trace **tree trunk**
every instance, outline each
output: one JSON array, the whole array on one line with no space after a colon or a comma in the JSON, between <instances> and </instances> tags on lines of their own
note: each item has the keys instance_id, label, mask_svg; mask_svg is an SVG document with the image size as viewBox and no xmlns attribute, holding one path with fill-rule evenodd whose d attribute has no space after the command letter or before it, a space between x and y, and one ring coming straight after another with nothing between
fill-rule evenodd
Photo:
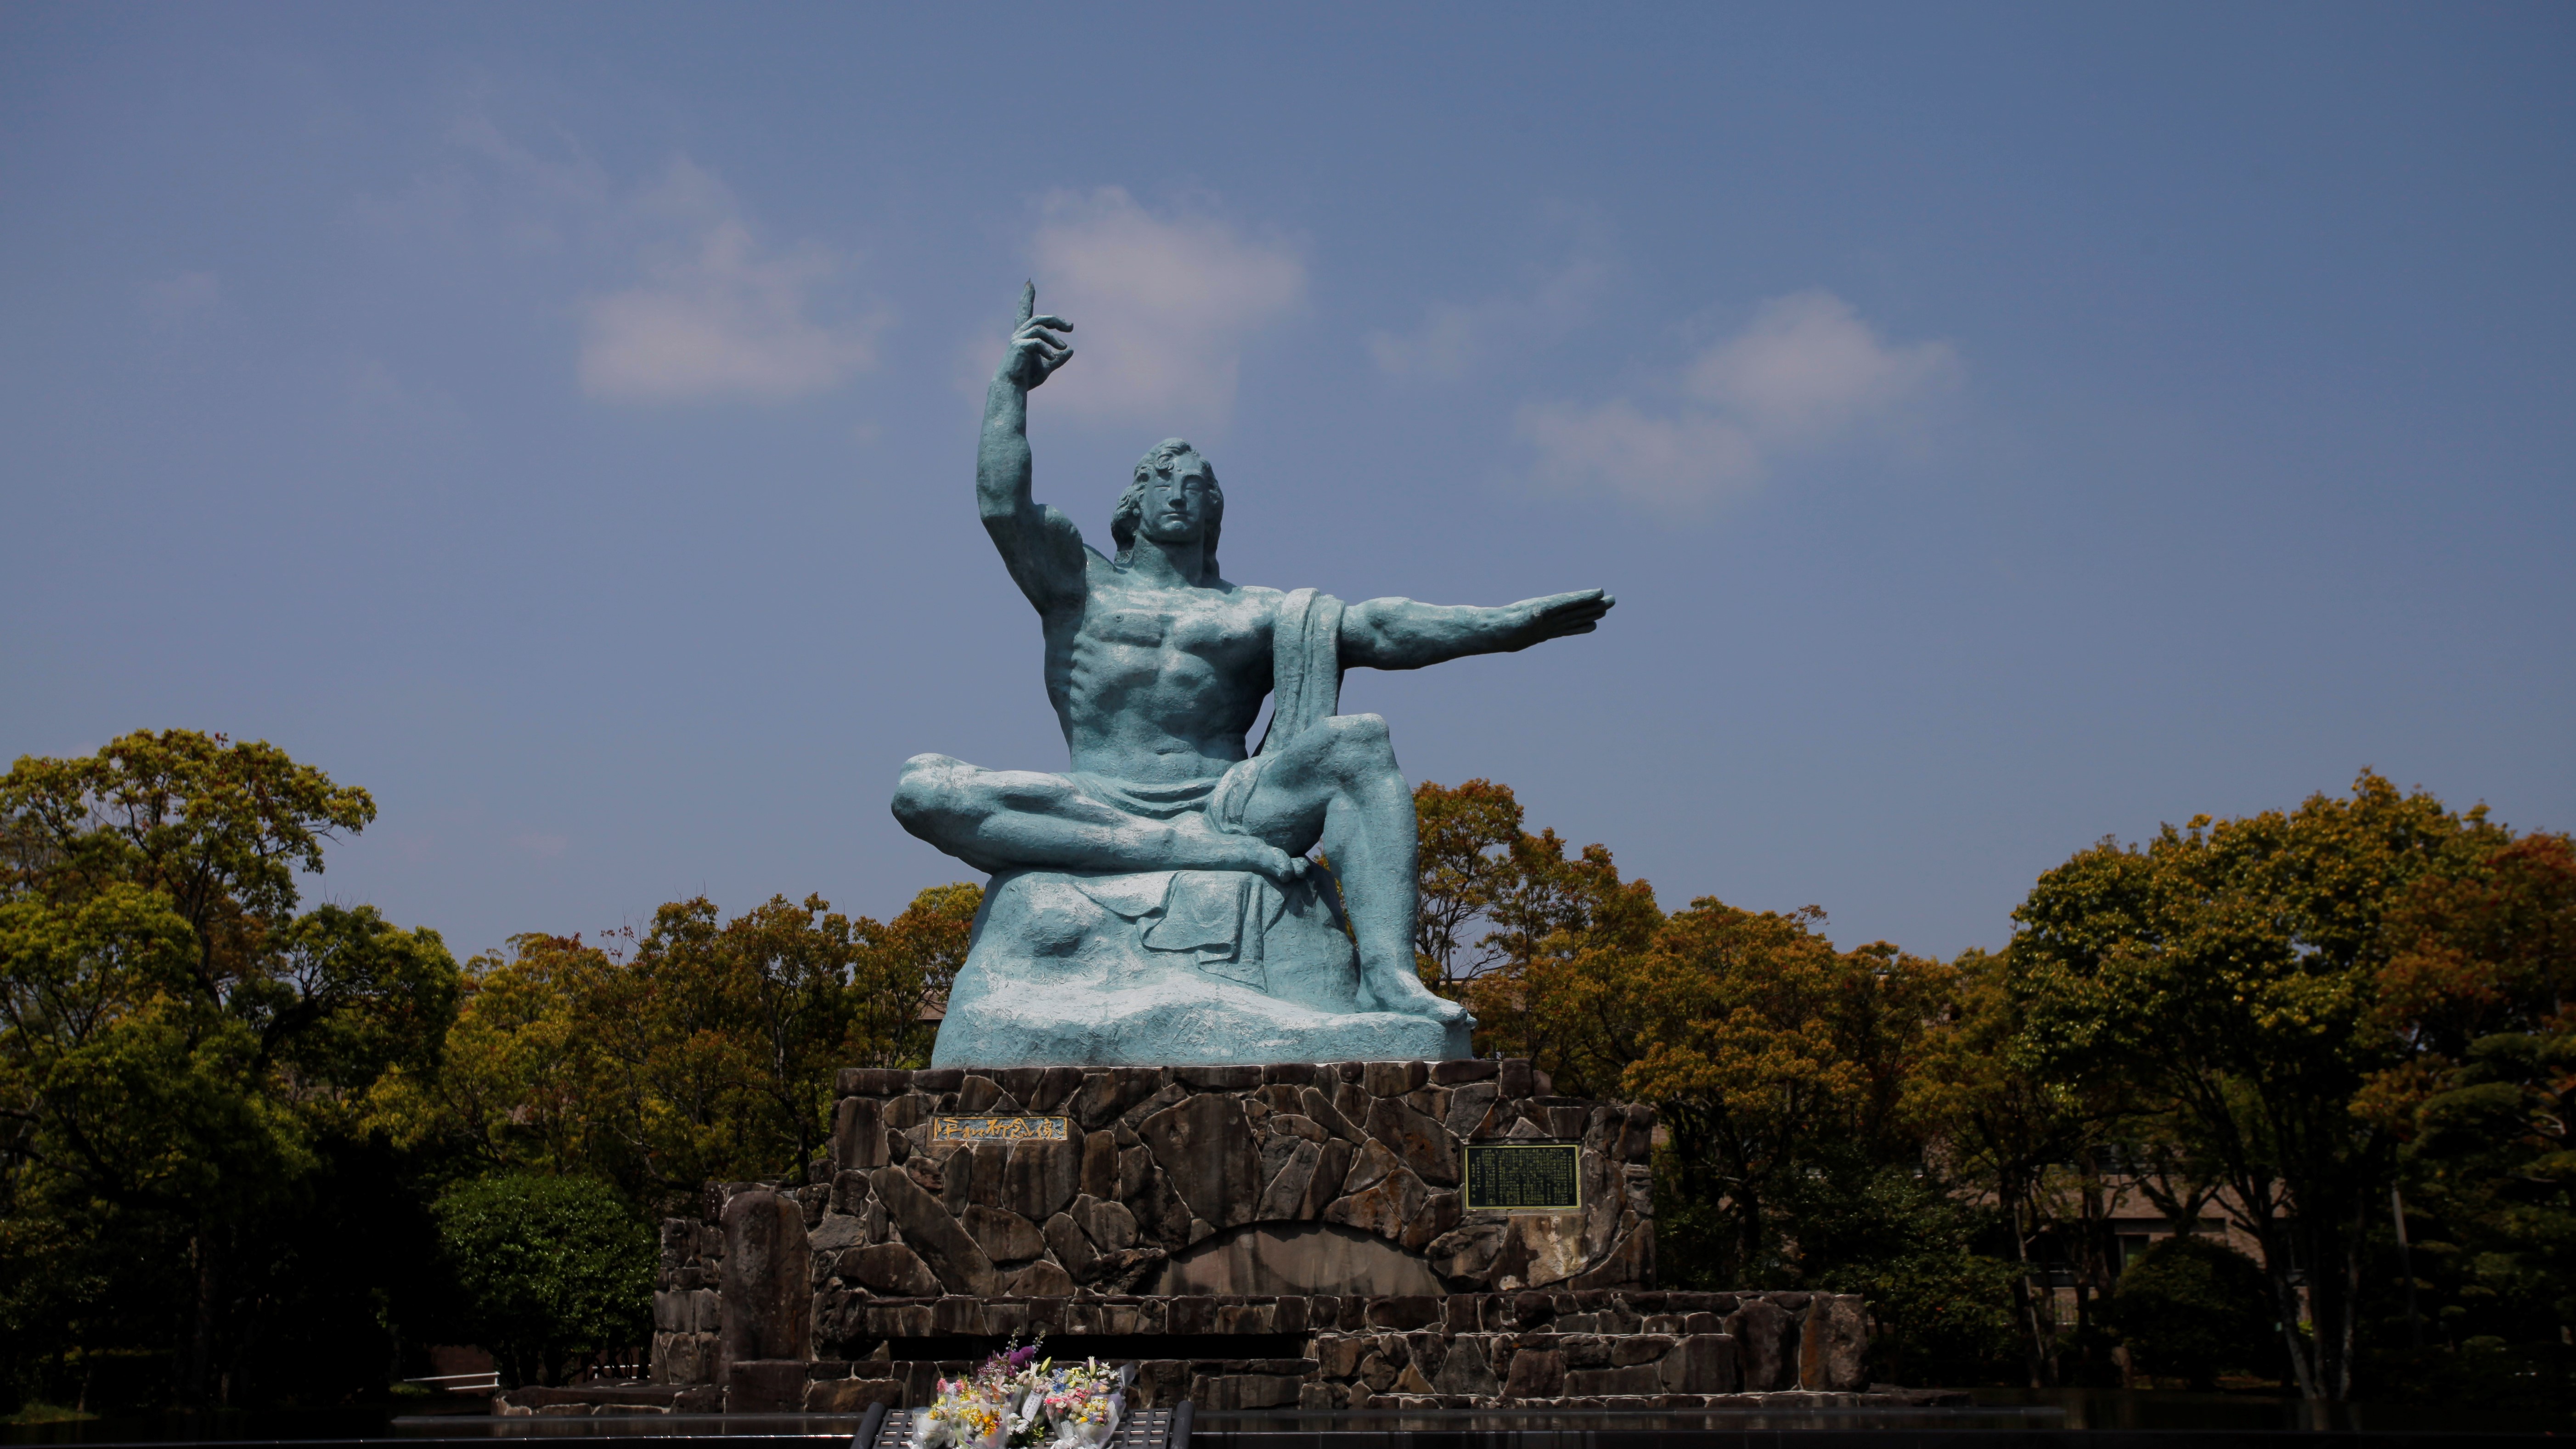
<instances>
[{"instance_id":1,"label":"tree trunk","mask_svg":"<svg viewBox=\"0 0 2576 1449\"><path fill-rule=\"evenodd\" d=\"M2299 1294L2294 1281L2295 1263L2287 1232L2269 1215L2267 1203L2259 1234L2265 1254L2267 1274L2273 1283L2285 1346L2303 1398L2322 1401L2325 1397L2312 1355L2312 1345L2302 1340L2299 1330L2300 1312ZM2255 1199L2240 1185L2240 1197L2251 1209Z\"/></svg>"},{"instance_id":2,"label":"tree trunk","mask_svg":"<svg viewBox=\"0 0 2576 1449\"><path fill-rule=\"evenodd\" d=\"M2030 1388L2052 1387L2057 1378L2053 1353L2054 1325L2053 1301L2047 1326L2043 1327L2040 1312L2041 1295L2032 1291L2033 1266L2029 1254L2029 1233L2026 1229L2026 1219L2035 1223L2036 1213L2029 1203L2027 1191L2017 1188L2006 1199L2006 1209L2010 1217L2018 1271L2013 1280L2016 1311L2022 1320L2025 1335L2026 1369Z\"/></svg>"},{"instance_id":3,"label":"tree trunk","mask_svg":"<svg viewBox=\"0 0 2576 1449\"><path fill-rule=\"evenodd\" d=\"M202 1220L193 1240L197 1271L197 1289L186 1372L183 1379L182 1397L191 1407L213 1407L214 1344L220 1289L218 1236Z\"/></svg>"}]
</instances>

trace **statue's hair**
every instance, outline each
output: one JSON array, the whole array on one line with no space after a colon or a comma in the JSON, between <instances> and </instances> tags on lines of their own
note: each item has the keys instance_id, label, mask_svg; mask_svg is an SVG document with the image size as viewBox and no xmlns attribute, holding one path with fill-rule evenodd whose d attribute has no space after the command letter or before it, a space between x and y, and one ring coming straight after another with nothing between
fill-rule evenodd
<instances>
[{"instance_id":1,"label":"statue's hair","mask_svg":"<svg viewBox=\"0 0 2576 1449\"><path fill-rule=\"evenodd\" d=\"M1132 481L1114 506L1111 533L1117 548L1116 562L1122 566L1131 563L1134 540L1144 511L1144 488L1153 477L1172 477L1182 458L1196 459L1209 481L1208 510L1203 542L1203 567L1209 578L1217 575L1217 550L1225 501L1212 466L1186 439L1168 438L1149 450L1136 465Z\"/></svg>"}]
</instances>

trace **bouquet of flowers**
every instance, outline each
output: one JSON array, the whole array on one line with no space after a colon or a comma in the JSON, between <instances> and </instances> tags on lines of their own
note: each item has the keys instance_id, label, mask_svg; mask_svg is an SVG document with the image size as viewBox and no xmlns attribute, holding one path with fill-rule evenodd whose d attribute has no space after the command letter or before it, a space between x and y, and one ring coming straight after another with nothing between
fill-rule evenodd
<instances>
[{"instance_id":1,"label":"bouquet of flowers","mask_svg":"<svg viewBox=\"0 0 2576 1449\"><path fill-rule=\"evenodd\" d=\"M939 1382L937 1401L915 1416L910 1449L1100 1449L1114 1434L1123 1415L1124 1391L1133 1378L1133 1364L1113 1368L1088 1359L1080 1365L1058 1365L1051 1359L1040 1359L1038 1344L1020 1347L1015 1343L984 1361L967 1379Z\"/></svg>"}]
</instances>

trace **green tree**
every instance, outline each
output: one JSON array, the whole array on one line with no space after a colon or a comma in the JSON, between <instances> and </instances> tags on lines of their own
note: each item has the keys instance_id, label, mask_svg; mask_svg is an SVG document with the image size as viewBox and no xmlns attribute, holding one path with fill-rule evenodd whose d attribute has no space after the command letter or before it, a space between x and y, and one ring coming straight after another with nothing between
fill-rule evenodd
<instances>
[{"instance_id":1,"label":"green tree","mask_svg":"<svg viewBox=\"0 0 2576 1449\"><path fill-rule=\"evenodd\" d=\"M1439 994L1467 1002L1477 1015L1487 1047L1533 1058L1553 1070L1571 1065L1550 1044L1547 1032L1561 1023L1534 1008L1529 974L1545 954L1572 939L1617 934L1632 940L1657 914L1649 886L1622 882L1607 847L1591 844L1569 859L1568 844L1550 828L1533 834L1521 830L1523 811L1509 786L1473 778L1454 788L1426 782L1414 790L1418 826L1421 912L1417 928L1417 966L1426 984Z\"/></svg>"},{"instance_id":2,"label":"green tree","mask_svg":"<svg viewBox=\"0 0 2576 1449\"><path fill-rule=\"evenodd\" d=\"M664 905L647 932L602 946L536 933L513 938L511 957L479 957L468 964L464 995L437 1071L392 1076L371 1103L372 1120L408 1146L440 1143L481 1167L599 1175L656 1212L690 1204L705 1180L802 1179L829 1132L834 1070L845 1065L926 1066L936 1020L926 1020L964 958L981 888L953 884L923 891L892 922L844 918L815 896L798 905L777 897L727 921L704 899Z\"/></svg>"},{"instance_id":3,"label":"green tree","mask_svg":"<svg viewBox=\"0 0 2576 1449\"><path fill-rule=\"evenodd\" d=\"M2507 843L2479 809L2460 814L2364 771L2348 800L2317 795L2295 810L2165 828L2141 849L2103 842L2042 876L2020 909L2009 958L2025 1024L2020 1047L2031 1070L2060 1081L2127 1084L2224 1180L2232 1207L2261 1243L2294 1373L2307 1396L2341 1398L2351 1394L2360 1283L2371 1225L2384 1210L2395 1145L2391 1133L2351 1110L2363 1082L2404 1055L2404 1046L2371 1024L2390 947L2383 924L2419 879L2454 873ZM2315 1332L2298 1334L2302 1268Z\"/></svg>"},{"instance_id":4,"label":"green tree","mask_svg":"<svg viewBox=\"0 0 2576 1449\"><path fill-rule=\"evenodd\" d=\"M50 1320L18 1302L4 1316L36 1333L120 1335L122 1348L181 1345L181 1390L197 1403L211 1400L219 1372L255 1379L244 1356L295 1298L276 1278L273 1227L331 1189L334 1162L357 1150L367 1096L390 1070L430 1070L454 1009L458 972L434 931L397 929L369 907L297 910L296 872L319 872L325 843L372 820L373 803L269 745L179 730L123 736L87 760L20 759L0 785L0 1216L59 1224L68 1276L40 1272L19 1285L35 1302L83 1281L125 1292L122 1260L149 1263L158 1282L131 1310L95 1307L83 1321ZM46 1236L11 1229L13 1243Z\"/></svg>"},{"instance_id":5,"label":"green tree","mask_svg":"<svg viewBox=\"0 0 2576 1449\"><path fill-rule=\"evenodd\" d=\"M1805 1282L1821 1290L1863 1294L1876 1321L1871 1352L1875 1374L1907 1384L1960 1384L1987 1381L2016 1356L2020 1334L2011 1287L2019 1276L2016 1265L1985 1250L1994 1235L1996 1211L1913 1161L1880 1161L1845 1144L1819 1151L1812 1172L1791 1182L1778 1209L1794 1230Z\"/></svg>"},{"instance_id":6,"label":"green tree","mask_svg":"<svg viewBox=\"0 0 2576 1449\"><path fill-rule=\"evenodd\" d=\"M2107 1288L2110 1276L2094 1253L2096 1272L2080 1276L2071 1341L2060 1321L2042 1245L2051 1246L2062 1264L2068 1245L2089 1243L2104 1235L2105 1198L2098 1175L2083 1166L2100 1161L2131 1113L2124 1088L2116 1082L2075 1083L2033 1071L2015 1049L2024 1028L2024 1011L2012 993L2006 960L2001 955L1972 949L1951 960L1947 999L1928 1019L1926 1047L1906 1085L1910 1113L1931 1144L1930 1155L1957 1189L1992 1204L2010 1272L2004 1277L2025 1381L2033 1387L2063 1383L2071 1376L2066 1354L2087 1355L2095 1348L2089 1314L2092 1294Z\"/></svg>"},{"instance_id":7,"label":"green tree","mask_svg":"<svg viewBox=\"0 0 2576 1449\"><path fill-rule=\"evenodd\" d=\"M454 1320L461 1335L491 1351L506 1386L560 1382L578 1357L639 1343L649 1332L655 1253L651 1232L612 1185L589 1177L513 1174L464 1182L441 1196L434 1206L443 1271L452 1287Z\"/></svg>"},{"instance_id":8,"label":"green tree","mask_svg":"<svg viewBox=\"0 0 2576 1449\"><path fill-rule=\"evenodd\" d=\"M2403 1200L2416 1240L2402 1260L2390 1244L2399 1290L2383 1297L2391 1335L2413 1344L2429 1318L2435 1352L2398 1366L2421 1390L2560 1404L2576 1397L2576 1370L2561 1334L2576 1318L2576 1019L2576 850L2565 836L2534 834L2492 853L2468 870L2419 881L2390 923L2391 948L2372 1025L2409 1054L2371 1078L2355 1109L2400 1139Z\"/></svg>"},{"instance_id":9,"label":"green tree","mask_svg":"<svg viewBox=\"0 0 2576 1449\"><path fill-rule=\"evenodd\" d=\"M841 1049L841 1064L893 1068L927 1067L936 1035L937 1019L931 1012L944 1006L950 986L971 945L972 926L983 901L983 887L969 883L953 883L920 891L900 914L885 923L861 916L851 930L861 947L854 960L849 984L853 996L848 1034Z\"/></svg>"}]
</instances>

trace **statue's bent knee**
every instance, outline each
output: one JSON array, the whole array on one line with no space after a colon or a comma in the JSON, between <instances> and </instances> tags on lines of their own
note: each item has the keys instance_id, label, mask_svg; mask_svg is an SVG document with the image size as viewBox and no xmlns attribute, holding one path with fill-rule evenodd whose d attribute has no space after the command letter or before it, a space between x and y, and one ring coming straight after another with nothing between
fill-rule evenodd
<instances>
[{"instance_id":1,"label":"statue's bent knee","mask_svg":"<svg viewBox=\"0 0 2576 1449\"><path fill-rule=\"evenodd\" d=\"M1390 733L1383 717L1372 713L1328 717L1321 725L1331 733L1333 754L1344 768L1355 770L1377 770L1395 767Z\"/></svg>"},{"instance_id":2,"label":"statue's bent knee","mask_svg":"<svg viewBox=\"0 0 2576 1449\"><path fill-rule=\"evenodd\" d=\"M937 754L922 754L908 759L902 768L892 804L893 814L907 829L918 836L938 817L954 811L953 772L962 762Z\"/></svg>"}]
</instances>

